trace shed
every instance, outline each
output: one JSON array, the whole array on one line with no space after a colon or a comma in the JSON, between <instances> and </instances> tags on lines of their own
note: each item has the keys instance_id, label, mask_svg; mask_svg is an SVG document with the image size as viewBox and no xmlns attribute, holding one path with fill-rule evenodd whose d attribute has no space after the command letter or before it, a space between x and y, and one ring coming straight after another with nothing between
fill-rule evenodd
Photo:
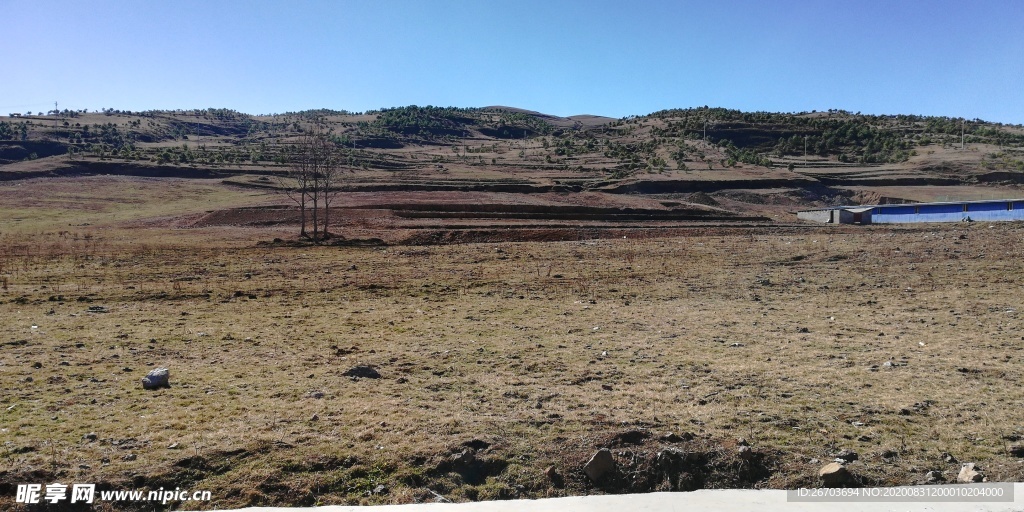
<instances>
[{"instance_id":1,"label":"shed","mask_svg":"<svg viewBox=\"0 0 1024 512\"><path fill-rule=\"evenodd\" d=\"M874 207L857 207L855 208L841 208L837 210L839 214L839 224L871 224Z\"/></svg>"},{"instance_id":2,"label":"shed","mask_svg":"<svg viewBox=\"0 0 1024 512\"><path fill-rule=\"evenodd\" d=\"M808 220L825 223L842 224L870 224L874 207L870 206L866 207L859 207L842 206L838 207L800 211L796 213L799 219Z\"/></svg>"},{"instance_id":3,"label":"shed","mask_svg":"<svg viewBox=\"0 0 1024 512\"><path fill-rule=\"evenodd\" d=\"M1024 221L1024 199L1004 199L996 200L923 203L860 206L841 206L796 212L799 219L825 223L848 224L930 223L934 222L993 221Z\"/></svg>"},{"instance_id":4,"label":"shed","mask_svg":"<svg viewBox=\"0 0 1024 512\"><path fill-rule=\"evenodd\" d=\"M873 215L874 223L910 223L933 222L994 221L1019 221L1024 220L1024 199L1014 199L1012 200L999 200L929 203L924 203L905 205L889 205L877 206Z\"/></svg>"}]
</instances>

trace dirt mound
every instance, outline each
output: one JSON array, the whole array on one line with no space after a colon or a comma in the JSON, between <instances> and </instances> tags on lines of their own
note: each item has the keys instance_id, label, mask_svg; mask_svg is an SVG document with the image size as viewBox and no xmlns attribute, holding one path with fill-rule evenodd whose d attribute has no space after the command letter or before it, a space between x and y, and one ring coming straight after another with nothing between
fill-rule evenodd
<instances>
[{"instance_id":1,"label":"dirt mound","mask_svg":"<svg viewBox=\"0 0 1024 512\"><path fill-rule=\"evenodd\" d=\"M687 202L709 206L718 206L719 204L715 199L706 193L702 192L696 192L685 197Z\"/></svg>"},{"instance_id":2,"label":"dirt mound","mask_svg":"<svg viewBox=\"0 0 1024 512\"><path fill-rule=\"evenodd\" d=\"M873 205L894 204L901 204L914 203L915 201L903 198L883 195L877 192L867 191L859 191L850 196L853 204Z\"/></svg>"},{"instance_id":3,"label":"dirt mound","mask_svg":"<svg viewBox=\"0 0 1024 512\"><path fill-rule=\"evenodd\" d=\"M209 212L194 221L190 227L233 226L269 226L285 224L298 224L300 220L298 209L287 207L255 207L253 208L234 208Z\"/></svg>"},{"instance_id":4,"label":"dirt mound","mask_svg":"<svg viewBox=\"0 0 1024 512\"><path fill-rule=\"evenodd\" d=\"M772 199L769 195L743 190L734 190L732 191L724 191L716 192L716 196L725 198L740 202L759 205L771 204Z\"/></svg>"}]
</instances>

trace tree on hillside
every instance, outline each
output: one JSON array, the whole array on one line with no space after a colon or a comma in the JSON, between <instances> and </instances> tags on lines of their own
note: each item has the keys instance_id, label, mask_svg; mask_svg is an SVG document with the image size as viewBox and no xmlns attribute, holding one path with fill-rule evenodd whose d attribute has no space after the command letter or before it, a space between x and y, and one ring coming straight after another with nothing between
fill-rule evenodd
<instances>
[{"instance_id":1,"label":"tree on hillside","mask_svg":"<svg viewBox=\"0 0 1024 512\"><path fill-rule=\"evenodd\" d=\"M298 205L300 213L300 236L319 243L331 236L329 231L330 219L329 210L336 194L336 184L340 173L339 158L337 154L337 148L324 124L318 121L313 127L305 130L302 139L294 149L289 171L283 180L283 190Z\"/></svg>"}]
</instances>

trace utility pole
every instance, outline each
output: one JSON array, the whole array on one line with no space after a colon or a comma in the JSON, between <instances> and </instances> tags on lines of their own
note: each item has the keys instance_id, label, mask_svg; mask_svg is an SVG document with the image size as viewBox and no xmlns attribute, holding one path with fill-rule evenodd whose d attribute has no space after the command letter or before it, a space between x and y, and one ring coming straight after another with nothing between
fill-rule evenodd
<instances>
[{"instance_id":1,"label":"utility pole","mask_svg":"<svg viewBox=\"0 0 1024 512\"><path fill-rule=\"evenodd\" d=\"M808 137L805 133L804 140L804 157L805 163L807 160L807 147Z\"/></svg>"},{"instance_id":2,"label":"utility pole","mask_svg":"<svg viewBox=\"0 0 1024 512\"><path fill-rule=\"evenodd\" d=\"M54 103L54 114L53 118L54 122L54 127L59 129L60 125L60 122L57 108L58 104L56 100ZM53 133L54 141L59 140L59 136L55 130ZM39 113L42 114L42 112ZM49 138L49 136L46 137Z\"/></svg>"},{"instance_id":3,"label":"utility pole","mask_svg":"<svg viewBox=\"0 0 1024 512\"><path fill-rule=\"evenodd\" d=\"M961 148L963 151L964 147L965 138L964 135L964 126L965 120L962 119L961 128Z\"/></svg>"}]
</instances>

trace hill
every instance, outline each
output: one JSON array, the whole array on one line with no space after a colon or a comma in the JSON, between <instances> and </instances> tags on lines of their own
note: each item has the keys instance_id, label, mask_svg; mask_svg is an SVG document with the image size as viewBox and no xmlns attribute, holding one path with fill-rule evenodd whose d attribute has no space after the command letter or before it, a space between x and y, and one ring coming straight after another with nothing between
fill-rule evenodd
<instances>
[{"instance_id":1,"label":"hill","mask_svg":"<svg viewBox=\"0 0 1024 512\"><path fill-rule=\"evenodd\" d=\"M646 211L681 210L660 220L724 219L723 215L793 222L793 210L821 205L1012 197L1024 195L1024 127L974 120L906 115L877 116L841 111L790 113L749 112L707 107L667 110L619 119L588 115L561 117L504 106L473 108L407 106L360 113L324 109L269 115L251 115L224 109L130 112L110 109L99 113L65 111L0 120L0 180L103 174L221 179L234 186L273 188L290 168L303 135L316 124L325 125L347 171L337 186L347 194L391 194L374 198L352 196L340 203L389 204L405 201L398 194L437 192L427 202L455 205L465 203L464 193L507 194L473 201L492 204L490 219L511 217L510 206L541 202L558 206L630 208ZM481 218L460 207L436 218ZM602 211L578 211L594 220ZM558 218L536 211L534 218Z\"/></svg>"}]
</instances>

